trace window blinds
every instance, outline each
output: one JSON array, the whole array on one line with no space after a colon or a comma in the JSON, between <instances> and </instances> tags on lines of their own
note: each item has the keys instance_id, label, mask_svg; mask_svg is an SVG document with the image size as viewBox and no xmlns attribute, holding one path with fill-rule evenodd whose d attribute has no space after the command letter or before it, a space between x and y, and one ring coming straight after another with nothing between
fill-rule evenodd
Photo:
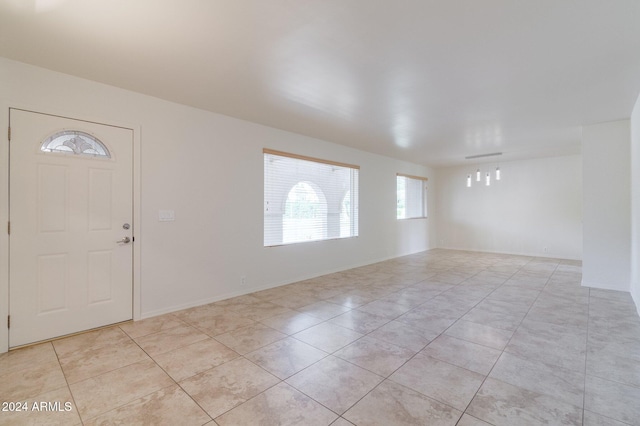
<instances>
[{"instance_id":1,"label":"window blinds","mask_svg":"<svg viewBox=\"0 0 640 426\"><path fill-rule=\"evenodd\" d=\"M359 167L357 166L264 149L264 247L312 241L353 237L358 235L358 181Z\"/></svg>"},{"instance_id":2,"label":"window blinds","mask_svg":"<svg viewBox=\"0 0 640 426\"><path fill-rule=\"evenodd\" d=\"M426 195L426 186L427 178L409 175L397 174L397 219L423 218L427 216Z\"/></svg>"}]
</instances>

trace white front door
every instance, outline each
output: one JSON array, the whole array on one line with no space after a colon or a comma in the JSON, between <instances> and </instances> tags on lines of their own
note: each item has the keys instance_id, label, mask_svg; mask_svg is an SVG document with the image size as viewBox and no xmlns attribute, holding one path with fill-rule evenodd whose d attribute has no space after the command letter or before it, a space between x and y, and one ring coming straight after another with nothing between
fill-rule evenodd
<instances>
[{"instance_id":1,"label":"white front door","mask_svg":"<svg viewBox=\"0 0 640 426\"><path fill-rule=\"evenodd\" d=\"M9 270L10 308L9 346L14 347L127 320L132 319L133 225L132 175L133 131L130 129L10 108L10 203Z\"/></svg>"}]
</instances>

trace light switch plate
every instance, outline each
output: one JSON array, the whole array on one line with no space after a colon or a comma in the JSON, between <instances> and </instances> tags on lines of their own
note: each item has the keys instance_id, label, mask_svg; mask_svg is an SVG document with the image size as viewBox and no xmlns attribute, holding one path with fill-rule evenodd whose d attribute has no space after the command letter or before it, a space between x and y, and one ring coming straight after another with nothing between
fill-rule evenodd
<instances>
[{"instance_id":1,"label":"light switch plate","mask_svg":"<svg viewBox=\"0 0 640 426\"><path fill-rule=\"evenodd\" d=\"M174 221L175 219L175 212L172 210L159 210L159 221Z\"/></svg>"}]
</instances>

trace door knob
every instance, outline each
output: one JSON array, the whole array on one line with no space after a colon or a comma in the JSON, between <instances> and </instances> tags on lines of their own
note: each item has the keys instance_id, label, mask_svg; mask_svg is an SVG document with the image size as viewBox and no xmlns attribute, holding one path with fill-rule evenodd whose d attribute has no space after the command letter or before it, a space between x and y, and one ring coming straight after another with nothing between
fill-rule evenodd
<instances>
[{"instance_id":1,"label":"door knob","mask_svg":"<svg viewBox=\"0 0 640 426\"><path fill-rule=\"evenodd\" d=\"M130 243L131 239L128 237L126 236L124 237L120 240L116 241L117 243L121 243L125 244Z\"/></svg>"}]
</instances>

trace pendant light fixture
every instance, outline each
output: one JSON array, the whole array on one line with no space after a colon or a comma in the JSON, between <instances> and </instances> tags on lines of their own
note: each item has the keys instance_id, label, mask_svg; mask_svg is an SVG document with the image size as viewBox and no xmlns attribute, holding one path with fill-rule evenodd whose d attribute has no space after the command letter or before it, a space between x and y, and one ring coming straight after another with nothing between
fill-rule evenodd
<instances>
[{"instance_id":1,"label":"pendant light fixture","mask_svg":"<svg viewBox=\"0 0 640 426\"><path fill-rule=\"evenodd\" d=\"M503 152L499 152L495 153L484 154L469 156L465 157L465 159L475 159L487 157L497 156L501 156ZM499 163L498 163L495 169L495 180L500 182L501 178L501 171ZM485 186L491 186L491 173L486 171L485 176ZM480 168L476 168L475 177L476 182L481 182L482 176ZM472 185L472 173L468 173L466 181L466 187L470 188Z\"/></svg>"}]
</instances>

